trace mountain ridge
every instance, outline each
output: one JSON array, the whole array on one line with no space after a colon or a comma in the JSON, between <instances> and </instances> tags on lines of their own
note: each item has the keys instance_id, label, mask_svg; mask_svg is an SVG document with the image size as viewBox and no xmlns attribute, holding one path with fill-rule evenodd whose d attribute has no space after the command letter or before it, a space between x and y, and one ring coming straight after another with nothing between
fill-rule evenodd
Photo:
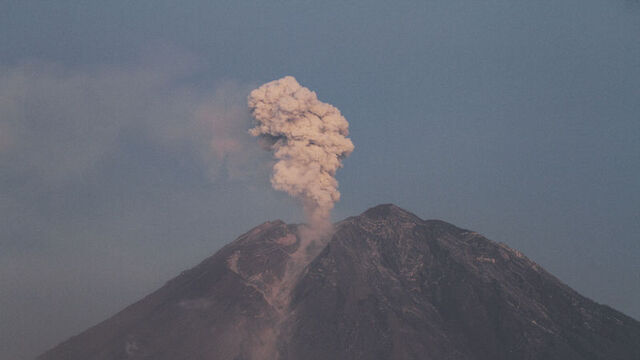
<instances>
[{"instance_id":1,"label":"mountain ridge","mask_svg":"<svg viewBox=\"0 0 640 360\"><path fill-rule=\"evenodd\" d=\"M336 223L331 236L313 238L305 237L305 225L289 225L280 220L268 221L248 231L191 269L183 272L159 289L110 318L43 354L39 359L298 359L356 358L379 359L640 359L640 323L606 306L597 304L576 292L519 252L476 233L439 220L423 220L414 214L392 204L382 204Z\"/></svg>"}]
</instances>

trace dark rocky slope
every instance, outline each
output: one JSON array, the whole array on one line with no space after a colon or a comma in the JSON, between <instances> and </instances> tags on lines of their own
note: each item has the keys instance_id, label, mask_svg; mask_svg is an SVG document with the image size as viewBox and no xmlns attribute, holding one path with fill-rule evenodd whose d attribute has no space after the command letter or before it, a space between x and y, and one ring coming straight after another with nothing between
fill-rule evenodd
<instances>
[{"instance_id":1,"label":"dark rocky slope","mask_svg":"<svg viewBox=\"0 0 640 360\"><path fill-rule=\"evenodd\" d=\"M425 221L393 205L381 205L336 224L332 237L309 243L302 227L277 221L263 224L243 235L194 268L183 273L155 292L102 323L63 343L38 358L43 360L134 359L420 359L640 359L640 323L606 306L600 305L578 294L518 252L475 233L440 221Z\"/></svg>"}]
</instances>

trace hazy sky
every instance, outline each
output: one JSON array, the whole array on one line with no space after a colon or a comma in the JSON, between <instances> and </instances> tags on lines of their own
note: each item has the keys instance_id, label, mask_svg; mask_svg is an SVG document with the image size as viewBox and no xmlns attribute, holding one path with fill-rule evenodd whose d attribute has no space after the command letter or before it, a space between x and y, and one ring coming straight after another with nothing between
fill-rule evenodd
<instances>
[{"instance_id":1,"label":"hazy sky","mask_svg":"<svg viewBox=\"0 0 640 360\"><path fill-rule=\"evenodd\" d=\"M640 319L640 2L631 0L435 1L300 1L296 2L232 1L139 1L77 2L2 1L0 7L0 352L8 359L28 359L124 308L252 227L268 220L303 221L297 203L269 187L269 157L245 131L252 125L246 106L247 93L257 85L289 74L340 110L349 122L355 150L338 173L342 197L333 214L335 220L358 214L375 204L392 202L425 218L438 218L475 231L520 250L582 294Z\"/></svg>"}]
</instances>

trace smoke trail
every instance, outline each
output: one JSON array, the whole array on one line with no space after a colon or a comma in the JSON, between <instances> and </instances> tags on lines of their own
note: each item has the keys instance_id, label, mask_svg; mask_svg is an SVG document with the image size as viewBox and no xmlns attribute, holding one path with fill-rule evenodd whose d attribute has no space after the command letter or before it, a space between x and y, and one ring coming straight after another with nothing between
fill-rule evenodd
<instances>
[{"instance_id":1,"label":"smoke trail","mask_svg":"<svg viewBox=\"0 0 640 360\"><path fill-rule=\"evenodd\" d=\"M315 93L302 86L291 75L265 84L249 93L248 104L257 125L249 132L254 136L260 137L267 149L273 152L277 162L274 166L271 181L273 187L301 200L310 223L313 228L319 229L329 225L329 214L334 205L340 198L335 173L342 165L341 160L353 152L354 146L348 137L348 123L337 108L329 104L319 101Z\"/></svg>"}]
</instances>

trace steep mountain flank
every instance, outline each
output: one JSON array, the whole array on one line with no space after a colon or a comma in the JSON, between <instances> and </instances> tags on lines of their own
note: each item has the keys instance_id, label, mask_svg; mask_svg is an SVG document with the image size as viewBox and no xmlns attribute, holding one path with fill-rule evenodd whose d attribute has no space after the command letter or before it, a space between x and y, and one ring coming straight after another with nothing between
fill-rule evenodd
<instances>
[{"instance_id":1,"label":"steep mountain flank","mask_svg":"<svg viewBox=\"0 0 640 360\"><path fill-rule=\"evenodd\" d=\"M43 354L41 360L135 359L466 359L640 359L640 323L606 306L597 304L574 291L517 251L470 231L436 220L424 220L393 205L381 205L336 224L330 236L313 238L305 233L305 227L276 221L264 223L243 235L194 268L183 273L152 294L105 321Z\"/></svg>"}]
</instances>

